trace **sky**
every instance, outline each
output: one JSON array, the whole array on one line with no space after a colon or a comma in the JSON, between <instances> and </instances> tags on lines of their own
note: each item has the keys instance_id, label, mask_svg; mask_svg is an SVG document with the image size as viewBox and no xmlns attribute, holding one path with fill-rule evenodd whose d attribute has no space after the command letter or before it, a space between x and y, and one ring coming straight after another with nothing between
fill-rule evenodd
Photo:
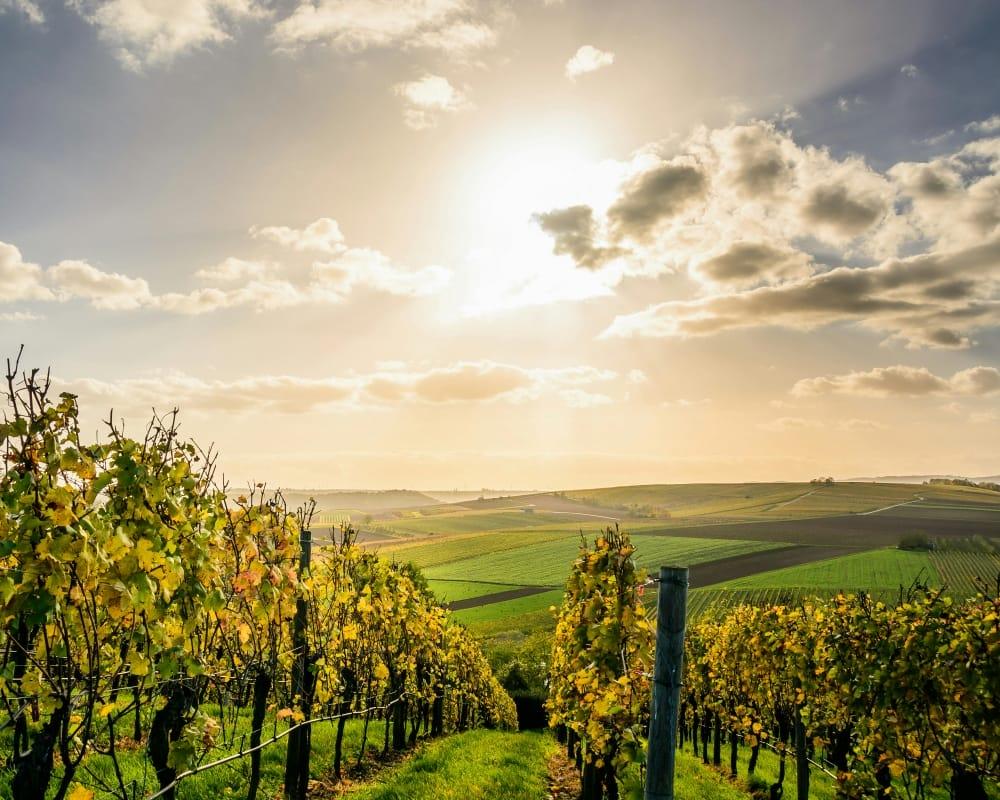
<instances>
[{"instance_id":1,"label":"sky","mask_svg":"<svg viewBox=\"0 0 1000 800\"><path fill-rule=\"evenodd\" d=\"M218 449L220 469L231 483L309 488L540 489L665 482L748 481L934 473L974 476L1000 473L1000 5L989 0L846 0L842 2L626 0L0 0L0 354L51 369L56 388L79 394L85 429L101 436L110 410L138 435L152 411L179 407L183 433Z\"/></svg>"}]
</instances>

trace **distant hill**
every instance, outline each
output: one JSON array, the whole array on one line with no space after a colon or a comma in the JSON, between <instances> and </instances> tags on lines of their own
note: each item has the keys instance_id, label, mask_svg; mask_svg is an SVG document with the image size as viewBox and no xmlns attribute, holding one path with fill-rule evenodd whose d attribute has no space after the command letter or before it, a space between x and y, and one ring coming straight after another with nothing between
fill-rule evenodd
<instances>
[{"instance_id":1,"label":"distant hill","mask_svg":"<svg viewBox=\"0 0 1000 800\"><path fill-rule=\"evenodd\" d=\"M974 477L951 474L929 474L927 475L904 475L869 477L859 477L846 479L850 482L904 483L909 484L921 484L933 479L948 479L965 478L975 482L984 482L995 483L1000 482L1000 475Z\"/></svg>"},{"instance_id":2,"label":"distant hill","mask_svg":"<svg viewBox=\"0 0 1000 800\"><path fill-rule=\"evenodd\" d=\"M328 490L284 489L282 494L291 509L304 504L310 498L316 499L317 511L351 509L367 512L377 512L402 508L415 508L440 504L436 498L418 491L402 489L364 491L350 490ZM234 496L242 492L233 490L229 493Z\"/></svg>"}]
</instances>

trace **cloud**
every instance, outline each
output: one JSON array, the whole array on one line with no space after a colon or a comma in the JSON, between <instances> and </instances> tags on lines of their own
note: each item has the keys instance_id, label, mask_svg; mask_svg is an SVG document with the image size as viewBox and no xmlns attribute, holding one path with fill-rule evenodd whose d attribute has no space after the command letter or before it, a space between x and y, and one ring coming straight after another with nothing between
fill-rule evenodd
<instances>
[{"instance_id":1,"label":"cloud","mask_svg":"<svg viewBox=\"0 0 1000 800\"><path fill-rule=\"evenodd\" d=\"M395 295L423 296L439 292L451 279L451 271L436 265L428 266L415 271L396 265L385 255L375 250L364 248L350 248L333 261L313 263L313 272L316 287L343 295L351 293L355 288L360 286Z\"/></svg>"},{"instance_id":2,"label":"cloud","mask_svg":"<svg viewBox=\"0 0 1000 800\"><path fill-rule=\"evenodd\" d=\"M933 374L927 368L896 365L887 367L838 375L832 375L803 379L797 382L790 391L793 395L803 397L831 394L855 395L878 397L912 397L948 394L970 396L985 396L1000 392L1000 370L992 367L978 366L955 373L949 380Z\"/></svg>"},{"instance_id":3,"label":"cloud","mask_svg":"<svg viewBox=\"0 0 1000 800\"><path fill-rule=\"evenodd\" d=\"M599 246L594 243L598 233L592 209L586 205L579 205L535 214L533 218L540 228L554 239L553 252L558 255L570 255L578 266L592 268L599 267L624 253L624 249L614 246Z\"/></svg>"},{"instance_id":4,"label":"cloud","mask_svg":"<svg viewBox=\"0 0 1000 800\"><path fill-rule=\"evenodd\" d=\"M991 395L1000 392L1000 370L993 367L976 366L959 372L952 376L950 383L953 390L959 394L977 396Z\"/></svg>"},{"instance_id":5,"label":"cloud","mask_svg":"<svg viewBox=\"0 0 1000 800\"><path fill-rule=\"evenodd\" d=\"M535 220L551 219L562 223L577 222L577 226L549 224L546 228L559 250L575 254L581 267L606 266L593 257L611 246L619 248L621 275L656 275L684 270L701 281L695 267L741 242L765 242L784 253L803 250L803 244L841 248L846 255L895 255L901 243L915 235L896 211L893 181L854 156L837 159L821 148L798 146L789 133L770 122L755 122L716 129L698 128L686 140L647 145L619 168L625 176L615 195L605 205L579 204L546 211ZM763 270L789 279L801 273L798 268Z\"/></svg>"},{"instance_id":6,"label":"cloud","mask_svg":"<svg viewBox=\"0 0 1000 800\"><path fill-rule=\"evenodd\" d=\"M756 241L739 241L732 244L723 252L716 254L708 254L704 260L697 259L692 262L692 272L707 282L732 286L748 286L766 282L779 282L787 279L807 276L811 271L811 256L783 245Z\"/></svg>"},{"instance_id":7,"label":"cloud","mask_svg":"<svg viewBox=\"0 0 1000 800\"><path fill-rule=\"evenodd\" d=\"M83 261L63 261L47 270L47 276L56 289L57 294L67 299L72 297L88 299L95 308L113 310L130 310L152 303L153 299L148 284L144 279L131 277L116 273L104 272Z\"/></svg>"},{"instance_id":8,"label":"cloud","mask_svg":"<svg viewBox=\"0 0 1000 800\"><path fill-rule=\"evenodd\" d=\"M38 3L33 0L0 0L0 14L9 11L14 11L18 12L22 15L30 22L36 24L40 24L44 23L45 19L44 15Z\"/></svg>"},{"instance_id":9,"label":"cloud","mask_svg":"<svg viewBox=\"0 0 1000 800\"><path fill-rule=\"evenodd\" d=\"M846 238L852 238L864 232L876 223L886 212L888 207L887 198L877 191L867 192L859 192L856 186L832 183L818 186L811 192L803 209L803 215L808 222L825 227L836 234Z\"/></svg>"},{"instance_id":10,"label":"cloud","mask_svg":"<svg viewBox=\"0 0 1000 800\"><path fill-rule=\"evenodd\" d=\"M230 257L213 266L196 271L193 276L211 285L187 291L154 293L145 279L104 271L82 260L66 260L46 269L24 261L18 248L0 241L0 303L86 299L94 308L113 311L153 309L170 313L195 315L236 308L264 311L308 305L342 304L358 288L400 296L421 297L441 291L451 278L451 271L435 264L414 270L397 264L376 249L347 247L336 221L323 218L301 229L282 227L251 228L251 236L272 240L294 251L314 250L331 254L330 260L314 261L306 276L281 277L282 265L271 261L254 261Z\"/></svg>"},{"instance_id":11,"label":"cloud","mask_svg":"<svg viewBox=\"0 0 1000 800\"><path fill-rule=\"evenodd\" d=\"M567 62L565 66L565 74L569 79L574 80L581 75L593 72L612 65L615 59L614 53L609 51L603 51L591 45L587 44L580 47L576 52Z\"/></svg>"},{"instance_id":12,"label":"cloud","mask_svg":"<svg viewBox=\"0 0 1000 800\"><path fill-rule=\"evenodd\" d=\"M404 4L387 0L301 0L291 14L278 22L271 35L280 47L290 48L313 42L321 42L347 52L358 52L373 48L429 49L460 56L495 45L497 32L474 3L467 0L413 0Z\"/></svg>"},{"instance_id":13,"label":"cloud","mask_svg":"<svg viewBox=\"0 0 1000 800\"><path fill-rule=\"evenodd\" d=\"M682 160L672 160L658 165L641 173L631 180L620 196L608 209L608 218L614 231L619 238L627 237L638 240L646 240L654 233L658 224L677 215L692 203L705 195L708 183L705 175L698 165Z\"/></svg>"},{"instance_id":14,"label":"cloud","mask_svg":"<svg viewBox=\"0 0 1000 800\"><path fill-rule=\"evenodd\" d=\"M280 271L280 265L274 262L256 261L250 261L232 257L228 257L220 263L197 271L194 276L204 281L225 282L232 282L246 280L257 280L269 277Z\"/></svg>"},{"instance_id":15,"label":"cloud","mask_svg":"<svg viewBox=\"0 0 1000 800\"><path fill-rule=\"evenodd\" d=\"M914 78L918 76L920 71L916 65L912 64L904 64L900 69L900 73L906 77L910 78Z\"/></svg>"},{"instance_id":16,"label":"cloud","mask_svg":"<svg viewBox=\"0 0 1000 800\"><path fill-rule=\"evenodd\" d=\"M966 125L964 129L968 132L983 134L995 133L1000 131L1000 114L995 114L988 118L980 121L972 122Z\"/></svg>"},{"instance_id":17,"label":"cloud","mask_svg":"<svg viewBox=\"0 0 1000 800\"><path fill-rule=\"evenodd\" d=\"M41 266L24 261L18 248L8 243L0 242L0 302L9 302L39 300L54 300L55 296L51 289L44 285L44 274Z\"/></svg>"},{"instance_id":18,"label":"cloud","mask_svg":"<svg viewBox=\"0 0 1000 800\"><path fill-rule=\"evenodd\" d=\"M263 5L256 0L177 0L170 2L155 0L71 0L70 5L76 9L85 20L97 28L102 38L117 47L116 57L127 68L140 72L145 66L168 64L181 54L229 40L237 24L242 21L262 18L266 13Z\"/></svg>"},{"instance_id":19,"label":"cloud","mask_svg":"<svg viewBox=\"0 0 1000 800\"><path fill-rule=\"evenodd\" d=\"M346 248L345 239L336 220L323 217L300 229L283 226L254 226L248 231L253 238L266 239L297 251L314 251L332 254L342 253Z\"/></svg>"},{"instance_id":20,"label":"cloud","mask_svg":"<svg viewBox=\"0 0 1000 800\"><path fill-rule=\"evenodd\" d=\"M401 404L439 404L492 402L522 403L547 397L579 409L612 402L606 396L586 391L580 387L614 380L616 373L587 366L560 368L528 368L485 360L458 363L416 370L402 364L369 373L310 378L282 375L263 375L231 380L206 380L180 373L168 373L111 381L88 379L59 381L60 388L85 396L91 401L133 410L178 407L184 410L211 412L283 413L292 414L327 411L338 408L391 406Z\"/></svg>"},{"instance_id":21,"label":"cloud","mask_svg":"<svg viewBox=\"0 0 1000 800\"><path fill-rule=\"evenodd\" d=\"M692 300L663 302L631 314L620 315L600 334L605 338L656 337L682 338L712 335L725 331L755 327L778 326L806 330L839 321L852 321L918 346L961 348L969 345L968 330L1000 324L1000 305L994 300L1000 275L1000 237L984 244L953 251L890 259L874 267L862 269L841 267L772 286Z\"/></svg>"},{"instance_id":22,"label":"cloud","mask_svg":"<svg viewBox=\"0 0 1000 800\"><path fill-rule=\"evenodd\" d=\"M465 94L457 89L443 76L427 74L417 80L397 84L394 88L394 93L404 99L404 120L407 126L414 130L423 130L435 127L443 114L455 113L472 107Z\"/></svg>"},{"instance_id":23,"label":"cloud","mask_svg":"<svg viewBox=\"0 0 1000 800\"><path fill-rule=\"evenodd\" d=\"M633 368L627 374L627 380L633 384L640 384L648 382L649 378L641 369Z\"/></svg>"}]
</instances>

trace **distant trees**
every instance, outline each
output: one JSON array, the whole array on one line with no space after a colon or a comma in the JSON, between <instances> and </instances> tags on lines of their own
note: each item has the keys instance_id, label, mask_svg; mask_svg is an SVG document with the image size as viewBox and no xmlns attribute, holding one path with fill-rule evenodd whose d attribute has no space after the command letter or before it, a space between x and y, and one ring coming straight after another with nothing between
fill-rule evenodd
<instances>
[{"instance_id":1,"label":"distant trees","mask_svg":"<svg viewBox=\"0 0 1000 800\"><path fill-rule=\"evenodd\" d=\"M832 476L823 477L821 476L810 480L810 484L815 485L832 485L836 482Z\"/></svg>"},{"instance_id":2,"label":"distant trees","mask_svg":"<svg viewBox=\"0 0 1000 800\"><path fill-rule=\"evenodd\" d=\"M964 478L933 478L924 482L924 485L951 485L982 489L996 492L1000 492L1000 484L986 481L977 482Z\"/></svg>"}]
</instances>

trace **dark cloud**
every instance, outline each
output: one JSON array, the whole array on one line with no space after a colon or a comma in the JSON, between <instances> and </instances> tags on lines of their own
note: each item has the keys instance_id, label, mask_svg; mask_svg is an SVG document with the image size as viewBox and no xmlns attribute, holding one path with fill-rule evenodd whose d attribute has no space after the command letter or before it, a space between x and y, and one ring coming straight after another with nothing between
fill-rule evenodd
<instances>
[{"instance_id":1,"label":"dark cloud","mask_svg":"<svg viewBox=\"0 0 1000 800\"><path fill-rule=\"evenodd\" d=\"M625 252L620 248L595 246L596 226L592 209L586 205L578 205L536 214L533 218L545 232L551 235L554 241L553 251L557 254L569 254L579 267L596 268Z\"/></svg>"},{"instance_id":2,"label":"dark cloud","mask_svg":"<svg viewBox=\"0 0 1000 800\"><path fill-rule=\"evenodd\" d=\"M693 201L704 197L707 191L708 181L705 174L699 167L685 163L666 162L641 174L627 185L624 192L608 210L608 217L616 234L640 240L646 239L662 220L675 216L683 210Z\"/></svg>"},{"instance_id":3,"label":"dark cloud","mask_svg":"<svg viewBox=\"0 0 1000 800\"><path fill-rule=\"evenodd\" d=\"M803 210L804 217L809 221L827 226L844 235L857 236L875 224L886 212L886 204L880 197L855 195L844 185L819 186L812 191Z\"/></svg>"},{"instance_id":4,"label":"dark cloud","mask_svg":"<svg viewBox=\"0 0 1000 800\"><path fill-rule=\"evenodd\" d=\"M732 178L733 182L743 195L750 197L771 196L791 177L791 168L783 156L778 139L771 128L757 125L742 127L733 137L731 156L734 162Z\"/></svg>"},{"instance_id":5,"label":"dark cloud","mask_svg":"<svg viewBox=\"0 0 1000 800\"><path fill-rule=\"evenodd\" d=\"M807 275L811 259L805 254L788 248L775 246L764 242L742 241L732 245L724 252L698 264L695 273L715 283L734 284L752 284L762 281Z\"/></svg>"},{"instance_id":6,"label":"dark cloud","mask_svg":"<svg viewBox=\"0 0 1000 800\"><path fill-rule=\"evenodd\" d=\"M1000 304L991 299L1000 269L1000 237L986 243L947 253L933 253L888 261L867 269L841 267L803 279L757 289L695 300L665 302L634 314L617 317L602 336L689 336L708 335L726 330L773 325L804 329L839 321L853 320L916 344L944 347L969 347L970 339L965 335L970 328L998 323ZM927 295L942 286L948 298L933 304Z\"/></svg>"}]
</instances>

